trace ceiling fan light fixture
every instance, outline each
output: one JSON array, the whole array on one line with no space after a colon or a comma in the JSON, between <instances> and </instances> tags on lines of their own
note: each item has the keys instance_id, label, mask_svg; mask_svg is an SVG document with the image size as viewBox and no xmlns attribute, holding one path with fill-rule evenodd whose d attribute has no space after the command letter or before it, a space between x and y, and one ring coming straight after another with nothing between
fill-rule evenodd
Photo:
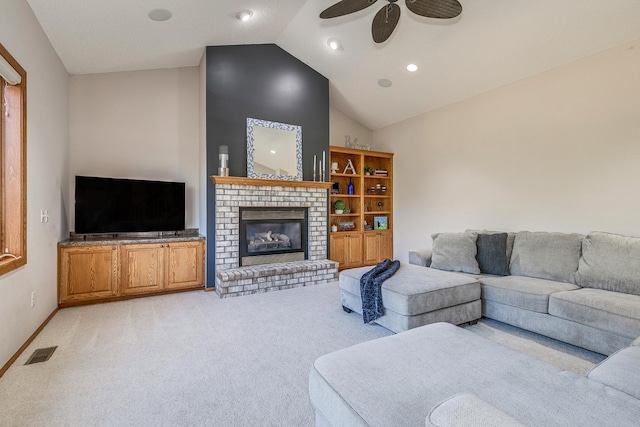
<instances>
[{"instance_id":1,"label":"ceiling fan light fixture","mask_svg":"<svg viewBox=\"0 0 640 427\"><path fill-rule=\"evenodd\" d=\"M333 50L338 50L341 48L341 44L339 40L335 38L331 38L327 40L327 42L328 46Z\"/></svg>"},{"instance_id":2,"label":"ceiling fan light fixture","mask_svg":"<svg viewBox=\"0 0 640 427\"><path fill-rule=\"evenodd\" d=\"M154 21L161 22L169 20L172 16L172 12L168 10L164 9L152 9L148 14L149 18Z\"/></svg>"},{"instance_id":3,"label":"ceiling fan light fixture","mask_svg":"<svg viewBox=\"0 0 640 427\"><path fill-rule=\"evenodd\" d=\"M411 63L409 64L408 64L406 68L408 71L413 73L414 72L418 70L418 66L415 64Z\"/></svg>"},{"instance_id":4,"label":"ceiling fan light fixture","mask_svg":"<svg viewBox=\"0 0 640 427\"><path fill-rule=\"evenodd\" d=\"M245 22L252 18L253 16L253 12L250 10L242 10L236 14L236 18L241 21L244 22Z\"/></svg>"}]
</instances>

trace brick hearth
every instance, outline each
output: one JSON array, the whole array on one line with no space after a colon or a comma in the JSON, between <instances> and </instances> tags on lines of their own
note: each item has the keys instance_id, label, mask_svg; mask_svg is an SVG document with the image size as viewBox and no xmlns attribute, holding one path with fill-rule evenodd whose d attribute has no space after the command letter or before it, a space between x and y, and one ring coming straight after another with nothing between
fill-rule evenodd
<instances>
[{"instance_id":1,"label":"brick hearth","mask_svg":"<svg viewBox=\"0 0 640 427\"><path fill-rule=\"evenodd\" d=\"M328 212L327 207L328 190L331 184L322 182L292 181L280 181L234 177L225 177L211 176L216 188L215 210L216 214L215 257L216 293L223 298L325 283L337 280L338 270L338 263L327 259ZM239 207L308 207L308 260L241 267L239 263Z\"/></svg>"}]
</instances>

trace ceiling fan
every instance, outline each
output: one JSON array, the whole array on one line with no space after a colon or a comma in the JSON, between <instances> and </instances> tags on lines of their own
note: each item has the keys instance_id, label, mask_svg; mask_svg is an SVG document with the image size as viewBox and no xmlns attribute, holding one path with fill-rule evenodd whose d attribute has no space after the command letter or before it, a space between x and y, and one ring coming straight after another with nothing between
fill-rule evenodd
<instances>
[{"instance_id":1,"label":"ceiling fan","mask_svg":"<svg viewBox=\"0 0 640 427\"><path fill-rule=\"evenodd\" d=\"M445 19L453 18L459 15L462 10L462 5L456 0L405 0L407 8L412 12L419 15L432 18ZM372 32L373 40L377 43L381 43L387 40L393 32L400 18L400 7L396 4L398 0L386 0L389 2L376 13L372 23ZM362 10L374 4L378 0L341 0L323 11L319 18L326 19L342 16Z\"/></svg>"}]
</instances>

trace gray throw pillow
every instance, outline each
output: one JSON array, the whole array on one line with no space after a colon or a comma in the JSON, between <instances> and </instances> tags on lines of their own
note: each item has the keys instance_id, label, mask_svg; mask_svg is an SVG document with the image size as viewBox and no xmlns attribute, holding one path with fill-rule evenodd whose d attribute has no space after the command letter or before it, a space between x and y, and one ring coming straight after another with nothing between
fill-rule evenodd
<instances>
[{"instance_id":1,"label":"gray throw pillow","mask_svg":"<svg viewBox=\"0 0 640 427\"><path fill-rule=\"evenodd\" d=\"M507 264L508 264L512 254L513 246L516 234L515 232L507 232L506 249L506 254ZM497 231L484 229L480 230L476 229L467 229L466 232L475 232L479 234L490 234L488 235L497 234L501 234L506 232L504 231Z\"/></svg>"},{"instance_id":2,"label":"gray throw pillow","mask_svg":"<svg viewBox=\"0 0 640 427\"><path fill-rule=\"evenodd\" d=\"M576 275L576 282L579 286L631 294L640 295L640 238L632 237L600 232L592 232L584 238L582 245L583 252Z\"/></svg>"},{"instance_id":3,"label":"gray throw pillow","mask_svg":"<svg viewBox=\"0 0 640 427\"><path fill-rule=\"evenodd\" d=\"M508 265L508 260L506 256L507 237L507 233L493 233L491 234L478 234L476 245L477 245L477 254L476 258L481 272L494 275L505 276L509 274Z\"/></svg>"},{"instance_id":4,"label":"gray throw pillow","mask_svg":"<svg viewBox=\"0 0 640 427\"><path fill-rule=\"evenodd\" d=\"M477 233L467 232L462 233L439 233L433 235L433 251L431 268L449 271L470 273L471 274L480 274L480 270L476 259L477 249L476 243L477 237Z\"/></svg>"},{"instance_id":5,"label":"gray throw pillow","mask_svg":"<svg viewBox=\"0 0 640 427\"><path fill-rule=\"evenodd\" d=\"M571 234L555 232L535 232L521 231L516 234L510 265L510 274L552 280L575 284L575 274L577 270L581 252L583 236L575 233Z\"/></svg>"}]
</instances>

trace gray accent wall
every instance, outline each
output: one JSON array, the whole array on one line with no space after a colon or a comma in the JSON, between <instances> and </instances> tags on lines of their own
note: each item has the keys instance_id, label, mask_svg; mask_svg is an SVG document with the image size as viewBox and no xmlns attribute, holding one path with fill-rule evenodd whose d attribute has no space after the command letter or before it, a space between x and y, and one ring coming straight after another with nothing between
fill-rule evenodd
<instances>
[{"instance_id":1,"label":"gray accent wall","mask_svg":"<svg viewBox=\"0 0 640 427\"><path fill-rule=\"evenodd\" d=\"M207 176L217 175L219 145L228 145L230 176L246 177L247 172L246 133L246 121L248 117L302 126L303 150L303 180L313 180L313 157L321 158L324 150L329 157L329 84L326 78L276 45L266 44L262 45L210 46L206 52L206 126ZM206 288L215 287L215 185L207 178L207 279Z\"/></svg>"}]
</instances>

